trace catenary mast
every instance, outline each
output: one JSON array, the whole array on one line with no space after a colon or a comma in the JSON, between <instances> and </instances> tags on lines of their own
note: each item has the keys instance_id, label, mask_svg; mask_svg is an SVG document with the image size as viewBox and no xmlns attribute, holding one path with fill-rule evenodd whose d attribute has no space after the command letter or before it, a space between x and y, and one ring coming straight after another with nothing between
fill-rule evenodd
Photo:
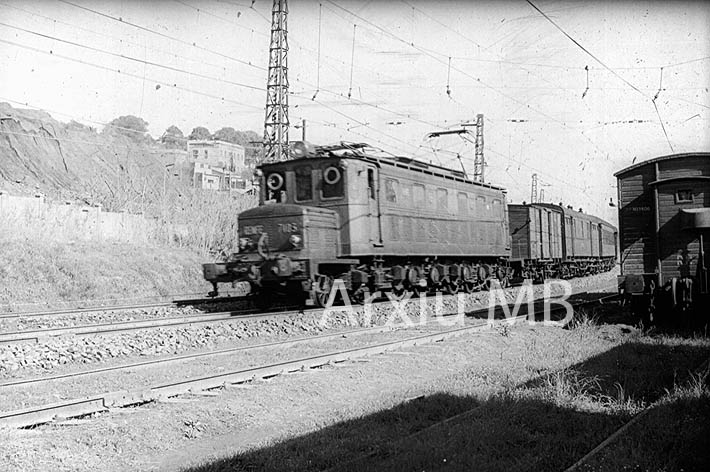
<instances>
[{"instance_id":1,"label":"catenary mast","mask_svg":"<svg viewBox=\"0 0 710 472\"><path fill-rule=\"evenodd\" d=\"M289 160L289 141L288 134L289 128L288 105L288 60L287 19L288 11L287 0L274 0L272 10L271 41L270 39L267 93L264 132L264 162L275 162Z\"/></svg>"}]
</instances>

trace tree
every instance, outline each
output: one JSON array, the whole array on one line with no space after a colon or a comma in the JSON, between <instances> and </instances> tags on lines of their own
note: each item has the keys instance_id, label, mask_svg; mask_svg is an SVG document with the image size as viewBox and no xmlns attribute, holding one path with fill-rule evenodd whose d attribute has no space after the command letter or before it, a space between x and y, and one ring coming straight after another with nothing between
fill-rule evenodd
<instances>
[{"instance_id":1,"label":"tree","mask_svg":"<svg viewBox=\"0 0 710 472\"><path fill-rule=\"evenodd\" d=\"M147 122L141 118L131 115L124 115L126 116L121 116L111 121L104 131L113 132L123 135L137 141L141 141L145 140L148 127L148 122Z\"/></svg>"},{"instance_id":2,"label":"tree","mask_svg":"<svg viewBox=\"0 0 710 472\"><path fill-rule=\"evenodd\" d=\"M160 139L161 142L169 148L185 148L186 140L182 131L175 125L171 125L163 134Z\"/></svg>"},{"instance_id":3,"label":"tree","mask_svg":"<svg viewBox=\"0 0 710 472\"><path fill-rule=\"evenodd\" d=\"M211 139L212 135L208 129L204 127L199 126L194 128L188 137L189 140L207 140Z\"/></svg>"},{"instance_id":4,"label":"tree","mask_svg":"<svg viewBox=\"0 0 710 472\"><path fill-rule=\"evenodd\" d=\"M239 139L241 138L240 134L243 134L230 127L224 127L214 133L213 139L232 143L237 144L242 144Z\"/></svg>"}]
</instances>

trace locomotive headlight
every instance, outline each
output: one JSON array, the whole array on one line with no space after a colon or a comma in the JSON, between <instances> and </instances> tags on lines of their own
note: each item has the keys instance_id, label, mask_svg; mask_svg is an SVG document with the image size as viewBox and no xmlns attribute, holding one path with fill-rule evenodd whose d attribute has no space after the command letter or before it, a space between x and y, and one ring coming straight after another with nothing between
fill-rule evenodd
<instances>
[{"instance_id":1,"label":"locomotive headlight","mask_svg":"<svg viewBox=\"0 0 710 472\"><path fill-rule=\"evenodd\" d=\"M239 248L240 250L244 250L249 246L250 242L251 242L249 238L239 238Z\"/></svg>"},{"instance_id":2,"label":"locomotive headlight","mask_svg":"<svg viewBox=\"0 0 710 472\"><path fill-rule=\"evenodd\" d=\"M295 248L296 248L300 247L302 243L302 239L299 235L293 234L289 237L289 243Z\"/></svg>"}]
</instances>

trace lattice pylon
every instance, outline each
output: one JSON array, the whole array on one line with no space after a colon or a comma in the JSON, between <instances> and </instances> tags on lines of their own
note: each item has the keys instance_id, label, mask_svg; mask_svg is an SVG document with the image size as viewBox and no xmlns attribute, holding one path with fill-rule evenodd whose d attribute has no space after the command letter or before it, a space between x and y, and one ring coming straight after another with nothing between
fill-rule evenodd
<instances>
[{"instance_id":1,"label":"lattice pylon","mask_svg":"<svg viewBox=\"0 0 710 472\"><path fill-rule=\"evenodd\" d=\"M289 160L289 141L288 134L289 128L288 105L288 60L287 19L288 11L287 0L273 0L270 48L264 134L264 162L275 162Z\"/></svg>"}]
</instances>

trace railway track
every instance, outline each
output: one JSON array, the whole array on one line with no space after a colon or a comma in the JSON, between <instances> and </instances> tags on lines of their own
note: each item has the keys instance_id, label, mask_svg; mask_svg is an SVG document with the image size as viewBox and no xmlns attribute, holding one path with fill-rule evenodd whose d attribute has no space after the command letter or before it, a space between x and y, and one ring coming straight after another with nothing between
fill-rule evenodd
<instances>
[{"instance_id":1,"label":"railway track","mask_svg":"<svg viewBox=\"0 0 710 472\"><path fill-rule=\"evenodd\" d=\"M115 391L77 399L0 413L0 426L23 427L49 422L56 418L66 418L82 416L107 410L176 396L187 393L210 390L259 378L267 378L283 373L309 369L354 358L387 352L420 344L441 341L457 336L489 330L491 325L486 321L476 321L467 326L440 330L434 333L422 334L395 341L390 341L278 362L221 373L129 390ZM31 387L40 382L49 382L60 379L71 379L89 375L97 375L117 370L124 370L225 354L263 347L279 348L307 341L318 340L317 336L302 338L205 353L178 356L113 367L109 367L58 376L14 381L0 384L0 388L7 387ZM391 330L392 326L348 330L347 334L358 334L373 333ZM577 307L610 299L612 295L576 303ZM319 336L322 340L342 337L344 332ZM512 321L520 321L528 318L528 313L515 317Z\"/></svg>"},{"instance_id":2,"label":"railway track","mask_svg":"<svg viewBox=\"0 0 710 472\"><path fill-rule=\"evenodd\" d=\"M244 297L221 297L217 298L193 298L177 299L170 301L129 305L100 306L92 307L80 307L68 309L26 312L0 313L0 320L5 320L23 318L30 318L47 317L85 313L95 313L113 311L127 311L154 308L169 307L179 307L188 305L192 305L222 303L244 300Z\"/></svg>"},{"instance_id":3,"label":"railway track","mask_svg":"<svg viewBox=\"0 0 710 472\"><path fill-rule=\"evenodd\" d=\"M571 466L566 468L564 472L574 472L579 470L604 449L609 446L622 436L632 427L641 421L656 407L661 403L662 399L660 399L647 406L635 415L624 424L607 437L600 443ZM710 357L699 365L693 372L697 374L702 372L710 367Z\"/></svg>"},{"instance_id":4,"label":"railway track","mask_svg":"<svg viewBox=\"0 0 710 472\"><path fill-rule=\"evenodd\" d=\"M19 330L0 333L0 344L37 343L47 339L63 336L92 336L166 327L173 327L188 326L196 324L234 320L251 320L273 318L281 318L300 314L305 315L319 313L321 309L316 308L296 309L287 306L264 312L254 308L193 315L184 315L154 319L122 321L102 323L65 327L45 328L30 330ZM40 313L32 314L27 316L52 316L62 314L84 313L88 312L83 310ZM15 318L21 315L10 315ZM387 301L373 303L387 303ZM485 313L487 310L478 310ZM87 310L91 313L95 310Z\"/></svg>"},{"instance_id":5,"label":"railway track","mask_svg":"<svg viewBox=\"0 0 710 472\"><path fill-rule=\"evenodd\" d=\"M242 320L250 320L277 317L284 317L302 313L297 310L259 313L255 308L247 310L236 310L187 316L168 317L155 319L102 323L78 326L19 331L0 333L0 344L31 343L37 343L49 338L61 336L92 336L164 327L175 327L237 319Z\"/></svg>"}]
</instances>

